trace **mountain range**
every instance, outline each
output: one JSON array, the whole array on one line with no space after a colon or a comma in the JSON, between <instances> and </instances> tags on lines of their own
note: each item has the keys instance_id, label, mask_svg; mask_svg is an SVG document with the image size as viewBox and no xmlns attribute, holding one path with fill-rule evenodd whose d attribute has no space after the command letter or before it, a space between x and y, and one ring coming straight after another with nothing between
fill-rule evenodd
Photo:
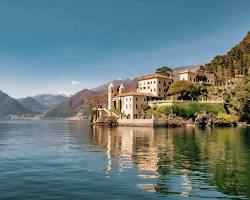
<instances>
[{"instance_id":1,"label":"mountain range","mask_svg":"<svg viewBox=\"0 0 250 200\"><path fill-rule=\"evenodd\" d=\"M12 115L23 115L32 114L32 111L27 109L28 108L23 107L16 99L12 98L6 94L4 92L0 91L0 118L4 118L8 117Z\"/></svg>"},{"instance_id":2,"label":"mountain range","mask_svg":"<svg viewBox=\"0 0 250 200\"><path fill-rule=\"evenodd\" d=\"M46 110L46 107L44 105L40 103L32 97L27 97L25 98L17 99L17 100L21 105L27 109L31 110L35 112L42 112Z\"/></svg>"},{"instance_id":3,"label":"mountain range","mask_svg":"<svg viewBox=\"0 0 250 200\"><path fill-rule=\"evenodd\" d=\"M32 98L37 101L37 102L43 106L45 111L48 111L52 109L58 105L62 103L70 97L68 95L60 94L40 94L42 95L37 95L33 97Z\"/></svg>"}]
</instances>

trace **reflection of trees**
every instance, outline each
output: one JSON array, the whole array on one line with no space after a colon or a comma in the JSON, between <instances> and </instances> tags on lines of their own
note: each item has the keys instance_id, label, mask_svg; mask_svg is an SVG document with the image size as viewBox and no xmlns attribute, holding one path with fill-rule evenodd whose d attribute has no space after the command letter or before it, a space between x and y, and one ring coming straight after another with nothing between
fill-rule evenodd
<instances>
[{"instance_id":1,"label":"reflection of trees","mask_svg":"<svg viewBox=\"0 0 250 200\"><path fill-rule=\"evenodd\" d=\"M249 181L250 180L249 161L250 156L249 151L249 144L244 144L245 138L247 131L243 129L217 129L212 136L210 144L213 148L209 148L208 157L209 161L208 166L208 170L215 175L209 180L211 184L216 185L223 193L233 195L241 195L245 196L250 197L250 194L249 190L250 186ZM243 149L243 145L247 145L244 147Z\"/></svg>"},{"instance_id":2,"label":"reflection of trees","mask_svg":"<svg viewBox=\"0 0 250 200\"><path fill-rule=\"evenodd\" d=\"M92 137L93 143L103 149L107 152L107 169L111 170L113 166L123 169L130 167L135 167L139 168L138 177L145 179L146 183L137 187L143 188L148 191L158 192L165 195L171 193L183 195L189 195L191 191L199 190L201 193L207 191L200 189L201 185L207 186L212 185L216 186L218 190L226 194L233 195L240 195L250 197L248 180L250 180L250 150L249 152L250 137L248 133L249 129L214 129L210 130L188 129L142 128L120 127L113 129L99 127L93 131ZM154 174L154 179L153 184L148 176ZM173 179L178 186L173 187Z\"/></svg>"}]
</instances>

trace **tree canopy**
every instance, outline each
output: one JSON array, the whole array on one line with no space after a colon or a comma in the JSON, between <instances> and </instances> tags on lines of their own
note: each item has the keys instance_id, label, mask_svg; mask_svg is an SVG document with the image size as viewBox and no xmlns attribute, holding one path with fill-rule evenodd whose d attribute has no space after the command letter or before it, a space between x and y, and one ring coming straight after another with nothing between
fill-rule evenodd
<instances>
[{"instance_id":1,"label":"tree canopy","mask_svg":"<svg viewBox=\"0 0 250 200\"><path fill-rule=\"evenodd\" d=\"M167 66L163 66L161 67L156 69L156 72L171 72L172 74L173 70L173 69Z\"/></svg>"},{"instance_id":2,"label":"tree canopy","mask_svg":"<svg viewBox=\"0 0 250 200\"><path fill-rule=\"evenodd\" d=\"M250 122L250 79L249 77L238 83L232 88L227 90L227 92L225 95L225 100L231 112L233 112L233 114L235 114L239 115L242 121L246 121Z\"/></svg>"},{"instance_id":3,"label":"tree canopy","mask_svg":"<svg viewBox=\"0 0 250 200\"><path fill-rule=\"evenodd\" d=\"M194 84L188 81L182 80L181 80L173 83L170 87L168 91L168 95L172 96L173 95L174 95L178 96L179 99L187 100L196 99L197 95L199 92L199 91L198 87Z\"/></svg>"},{"instance_id":4,"label":"tree canopy","mask_svg":"<svg viewBox=\"0 0 250 200\"><path fill-rule=\"evenodd\" d=\"M237 45L230 50L227 54L221 56L221 55L216 56L211 62L205 65L205 69L207 72L215 74L216 78L217 84L220 85L224 84L227 79L230 78L234 77L235 75L239 75L248 76L248 74L250 70L250 33L248 33L246 37Z\"/></svg>"}]
</instances>

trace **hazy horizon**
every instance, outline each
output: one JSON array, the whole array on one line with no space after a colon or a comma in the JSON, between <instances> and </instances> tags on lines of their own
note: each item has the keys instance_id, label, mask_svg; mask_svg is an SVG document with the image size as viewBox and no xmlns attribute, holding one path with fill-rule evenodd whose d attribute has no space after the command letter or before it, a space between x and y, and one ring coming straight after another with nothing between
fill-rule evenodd
<instances>
[{"instance_id":1,"label":"hazy horizon","mask_svg":"<svg viewBox=\"0 0 250 200\"><path fill-rule=\"evenodd\" d=\"M160 66L165 65L172 67L177 67L200 64L208 62L215 56L225 53L240 41L250 30L250 21L245 19L250 19L250 1L242 0L238 3L232 0L211 1L185 0L168 1L132 0L125 1L115 0L102 1L92 0L75 0L74 2L58 0L51 1L47 0L39 1L26 0L20 1L0 1L0 24L2 28L0 32L0 90L15 98L19 98L46 93L56 93L63 92L73 94L85 88L91 89L99 85L117 78L128 78L150 73Z\"/></svg>"}]
</instances>

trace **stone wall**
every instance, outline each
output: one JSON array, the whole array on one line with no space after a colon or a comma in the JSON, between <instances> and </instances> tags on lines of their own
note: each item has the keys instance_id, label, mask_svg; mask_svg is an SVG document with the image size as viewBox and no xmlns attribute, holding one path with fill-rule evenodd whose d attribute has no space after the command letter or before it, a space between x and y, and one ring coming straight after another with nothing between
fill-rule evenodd
<instances>
[{"instance_id":1,"label":"stone wall","mask_svg":"<svg viewBox=\"0 0 250 200\"><path fill-rule=\"evenodd\" d=\"M121 126L126 126L143 127L166 127L167 125L167 121L164 119L118 119L118 125Z\"/></svg>"}]
</instances>

